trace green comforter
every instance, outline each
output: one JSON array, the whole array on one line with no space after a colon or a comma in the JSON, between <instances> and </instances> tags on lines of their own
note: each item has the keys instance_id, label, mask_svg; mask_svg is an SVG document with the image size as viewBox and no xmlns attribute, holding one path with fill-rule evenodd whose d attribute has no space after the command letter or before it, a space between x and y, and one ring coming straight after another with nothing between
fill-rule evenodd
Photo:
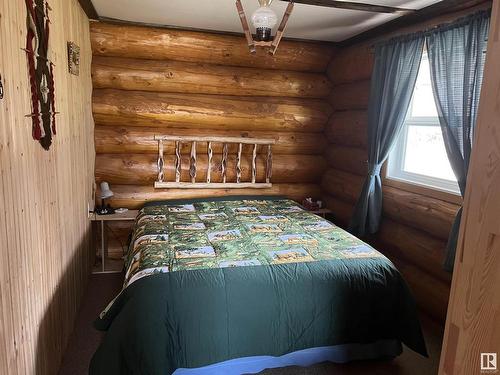
<instances>
[{"instance_id":1,"label":"green comforter","mask_svg":"<svg viewBox=\"0 0 500 375\"><path fill-rule=\"evenodd\" d=\"M350 343L368 343L383 339L398 339L417 352L427 355L413 300L403 279L389 260L372 248L326 220L302 210L295 202L286 199L245 197L205 200L159 202L145 206L138 216L127 258L124 289L95 322L97 329L109 330L91 362L90 374L170 374L178 367L198 367L234 358L258 355L280 355L305 348Z\"/></svg>"}]
</instances>

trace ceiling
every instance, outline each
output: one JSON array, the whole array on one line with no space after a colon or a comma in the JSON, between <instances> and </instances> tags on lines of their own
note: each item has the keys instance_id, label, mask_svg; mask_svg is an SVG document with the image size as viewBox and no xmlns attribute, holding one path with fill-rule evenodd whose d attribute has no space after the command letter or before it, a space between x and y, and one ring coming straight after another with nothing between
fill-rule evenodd
<instances>
[{"instance_id":1,"label":"ceiling","mask_svg":"<svg viewBox=\"0 0 500 375\"><path fill-rule=\"evenodd\" d=\"M209 30L242 33L241 24L237 13L234 0L91 0L99 16L109 18L141 23ZM342 41L401 16L401 14L387 14L296 4L287 26L285 36L291 38L337 42ZM364 3L391 6L412 9L420 9L441 1L439 0L365 0ZM241 0L248 19L258 7L258 0ZM275 0L271 6L280 20L286 8L287 2Z\"/></svg>"}]
</instances>

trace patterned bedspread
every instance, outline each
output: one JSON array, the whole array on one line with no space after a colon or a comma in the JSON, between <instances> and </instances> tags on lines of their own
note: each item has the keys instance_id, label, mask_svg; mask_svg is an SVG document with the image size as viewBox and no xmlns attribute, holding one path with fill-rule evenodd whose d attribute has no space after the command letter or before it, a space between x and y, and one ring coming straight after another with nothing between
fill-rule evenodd
<instances>
[{"instance_id":1,"label":"patterned bedspread","mask_svg":"<svg viewBox=\"0 0 500 375\"><path fill-rule=\"evenodd\" d=\"M380 253L353 236L318 216L304 210L293 201L285 199L277 200L236 200L200 202L187 204L164 204L144 207L139 213L126 264L125 287L143 277L151 274L193 269L227 267L250 266L347 258L372 257L383 257Z\"/></svg>"},{"instance_id":2,"label":"patterned bedspread","mask_svg":"<svg viewBox=\"0 0 500 375\"><path fill-rule=\"evenodd\" d=\"M126 263L126 277L123 290L106 308L95 322L96 328L108 331L90 363L89 375L149 374L154 375L172 374L177 368L195 368L235 358L264 355L278 356L301 349L350 343L372 343L382 340L396 340L426 356L426 351L413 299L402 277L391 262L371 247L320 217L304 211L294 202L287 199L242 197L226 197L195 200L152 203L143 208L138 216Z\"/></svg>"}]
</instances>

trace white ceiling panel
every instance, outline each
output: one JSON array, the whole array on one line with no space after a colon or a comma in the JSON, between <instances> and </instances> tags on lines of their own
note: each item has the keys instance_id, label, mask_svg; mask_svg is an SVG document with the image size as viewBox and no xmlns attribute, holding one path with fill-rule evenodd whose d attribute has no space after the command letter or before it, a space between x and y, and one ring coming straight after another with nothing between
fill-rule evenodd
<instances>
[{"instance_id":1,"label":"white ceiling panel","mask_svg":"<svg viewBox=\"0 0 500 375\"><path fill-rule=\"evenodd\" d=\"M235 32L241 33L242 29L236 9L234 0L92 0L99 16L133 22L209 30ZM351 37L396 18L400 14L385 14L323 7L300 4L296 4L287 26L285 36L292 38L338 42ZM440 1L438 0L367 0L365 3L415 9L420 9ZM258 7L258 0L242 0L248 20ZM287 4L283 1L274 1L271 6L281 19Z\"/></svg>"}]
</instances>

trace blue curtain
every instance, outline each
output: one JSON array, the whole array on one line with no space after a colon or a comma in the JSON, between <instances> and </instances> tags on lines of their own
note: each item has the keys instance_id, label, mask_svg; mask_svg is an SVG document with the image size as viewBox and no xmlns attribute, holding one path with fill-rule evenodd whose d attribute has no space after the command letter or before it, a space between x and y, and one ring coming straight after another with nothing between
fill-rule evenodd
<instances>
[{"instance_id":1,"label":"blue curtain","mask_svg":"<svg viewBox=\"0 0 500 375\"><path fill-rule=\"evenodd\" d=\"M427 45L431 74L432 85L447 154L452 168L457 179L461 194L464 196L476 120L485 59L490 17L490 11L482 11L457 21L452 24L437 28L427 34ZM445 269L452 271L462 211L461 207L452 226L446 250Z\"/></svg>"},{"instance_id":2,"label":"blue curtain","mask_svg":"<svg viewBox=\"0 0 500 375\"><path fill-rule=\"evenodd\" d=\"M376 45L374 53L375 59L370 92L370 101L368 111L368 173L354 211L349 230L357 236L363 236L368 233L374 233L378 230L381 218L382 204L382 187L380 175L381 166L386 159L393 143L402 128L413 92L421 60L425 38L423 33L394 39L382 44Z\"/></svg>"}]
</instances>

